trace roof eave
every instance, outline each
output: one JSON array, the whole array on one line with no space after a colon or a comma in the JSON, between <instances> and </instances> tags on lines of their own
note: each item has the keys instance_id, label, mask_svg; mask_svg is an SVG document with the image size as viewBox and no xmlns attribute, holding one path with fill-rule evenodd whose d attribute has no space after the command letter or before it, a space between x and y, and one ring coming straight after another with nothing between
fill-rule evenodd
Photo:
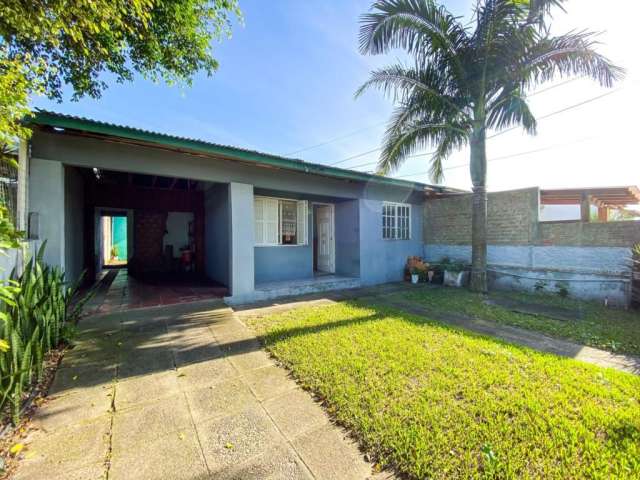
<instances>
[{"instance_id":1,"label":"roof eave","mask_svg":"<svg viewBox=\"0 0 640 480\"><path fill-rule=\"evenodd\" d=\"M258 164L263 164L285 169L347 180L362 182L371 182L420 191L447 191L446 187L436 186L375 175L287 158L221 145L141 130L129 127L109 124L40 110L24 123L44 127L60 128L95 134L103 136L154 144L180 151L191 151L212 156L216 156Z\"/></svg>"}]
</instances>

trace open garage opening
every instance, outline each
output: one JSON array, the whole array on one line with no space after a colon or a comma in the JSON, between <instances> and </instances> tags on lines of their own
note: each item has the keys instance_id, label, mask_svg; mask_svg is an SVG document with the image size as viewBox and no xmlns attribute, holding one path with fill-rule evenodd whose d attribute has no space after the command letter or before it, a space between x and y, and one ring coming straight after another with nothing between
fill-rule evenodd
<instances>
[{"instance_id":1,"label":"open garage opening","mask_svg":"<svg viewBox=\"0 0 640 480\"><path fill-rule=\"evenodd\" d=\"M228 293L229 277L229 225L227 185L182 178L167 177L136 173L65 166L65 263L70 276L78 276L83 269L88 283L102 282L103 299L97 299L99 309L108 310L153 306L220 297Z\"/></svg>"}]
</instances>

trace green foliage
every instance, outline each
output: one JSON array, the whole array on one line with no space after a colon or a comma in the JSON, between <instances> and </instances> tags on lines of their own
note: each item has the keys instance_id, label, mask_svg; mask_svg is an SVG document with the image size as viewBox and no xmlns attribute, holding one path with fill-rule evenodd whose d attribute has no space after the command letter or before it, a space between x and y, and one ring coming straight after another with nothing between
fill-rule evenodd
<instances>
[{"instance_id":1,"label":"green foliage","mask_svg":"<svg viewBox=\"0 0 640 480\"><path fill-rule=\"evenodd\" d=\"M373 87L392 96L397 106L388 126L378 167L380 172L387 173L399 167L409 155L426 148L436 151L431 158L431 178L438 183L443 177L442 162L453 152L468 144L472 147L471 171L474 185L484 185L486 181L486 160L485 145L486 131L521 126L529 133L536 133L536 121L527 103L527 93L531 88L557 78L573 76L588 76L607 88L623 75L623 70L595 51L597 45L596 34L584 30L557 36L550 35L549 23L551 8L562 7L566 0L481 0L476 2L473 25L465 25L463 19L452 14L433 0L379 0L374 2L371 12L361 16L360 49L363 54L379 55L402 48L412 60L408 65L396 64L372 72L369 80L357 91L356 96Z\"/></svg>"},{"instance_id":2,"label":"green foliage","mask_svg":"<svg viewBox=\"0 0 640 480\"><path fill-rule=\"evenodd\" d=\"M77 319L88 296L71 305L81 279L73 285L67 285L64 273L57 268L45 266L42 261L46 241L37 254L27 263L23 274L0 287L0 405L0 413L9 409L14 423L18 423L20 408L25 394L25 390L33 381L41 378L43 371L43 362L46 354L52 349L70 340L69 335L73 333L73 324Z\"/></svg>"},{"instance_id":3,"label":"green foliage","mask_svg":"<svg viewBox=\"0 0 640 480\"><path fill-rule=\"evenodd\" d=\"M542 280L538 280L535 284L534 286L534 290L538 293L543 293L546 288L548 283Z\"/></svg>"},{"instance_id":4,"label":"green foliage","mask_svg":"<svg viewBox=\"0 0 640 480\"><path fill-rule=\"evenodd\" d=\"M154 81L163 80L169 83L182 82L189 84L196 73L202 71L210 75L217 69L218 63L212 55L212 42L224 36L230 36L232 16L240 16L237 0L114 0L36 1L4 0L0 3L0 148L3 152L2 160L9 161L6 152L14 146L17 138L28 138L29 132L20 122L28 114L30 97L35 94L62 100L64 84L70 85L73 100L84 96L99 97L107 85L103 79L107 72L116 82L131 81L136 72Z\"/></svg>"},{"instance_id":5,"label":"green foliage","mask_svg":"<svg viewBox=\"0 0 640 480\"><path fill-rule=\"evenodd\" d=\"M355 301L322 307L311 307L254 319L251 325L262 333L267 348L290 369L300 384L320 397L330 414L350 430L370 456L382 467L392 465L410 479L468 479L636 478L640 467L640 411L638 404L640 377L516 346L451 327L395 309ZM421 294L430 297L432 288Z\"/></svg>"},{"instance_id":6,"label":"green foliage","mask_svg":"<svg viewBox=\"0 0 640 480\"><path fill-rule=\"evenodd\" d=\"M556 292L561 298L568 298L569 294L569 288L567 283L565 282L556 282L555 286Z\"/></svg>"}]
</instances>

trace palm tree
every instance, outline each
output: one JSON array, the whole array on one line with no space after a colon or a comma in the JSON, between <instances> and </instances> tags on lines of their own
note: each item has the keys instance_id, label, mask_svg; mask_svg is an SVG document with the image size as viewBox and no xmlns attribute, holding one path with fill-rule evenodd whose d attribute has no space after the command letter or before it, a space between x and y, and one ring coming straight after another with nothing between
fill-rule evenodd
<instances>
[{"instance_id":1,"label":"palm tree","mask_svg":"<svg viewBox=\"0 0 640 480\"><path fill-rule=\"evenodd\" d=\"M432 0L379 0L372 5L372 12L361 16L360 49L363 54L382 54L398 48L406 51L412 58L410 66L400 63L372 72L369 80L360 87L355 96L373 87L391 95L397 105L388 125L378 165L379 172L385 174L398 168L410 154L425 148L435 149L430 161L430 176L435 183L443 180L443 161L454 151L468 144L470 148L470 171L473 188L472 215L472 262L471 289L480 292L487 291L486 254L487 195L486 190L487 167L486 142L488 129L497 131L520 125L529 134L536 134L536 121L527 103L527 93L533 87L558 78L572 76L588 76L607 88L624 75L624 71L596 52L596 34L586 31L575 31L559 36L549 34L550 12L555 7L562 9L563 0L478 0L470 23L466 25Z\"/></svg>"}]
</instances>

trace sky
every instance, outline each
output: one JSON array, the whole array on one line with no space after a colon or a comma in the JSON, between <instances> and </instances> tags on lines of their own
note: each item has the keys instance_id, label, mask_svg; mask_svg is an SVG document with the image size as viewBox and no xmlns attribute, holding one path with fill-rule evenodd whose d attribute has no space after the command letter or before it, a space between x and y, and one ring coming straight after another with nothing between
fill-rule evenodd
<instances>
[{"instance_id":1,"label":"sky","mask_svg":"<svg viewBox=\"0 0 640 480\"><path fill-rule=\"evenodd\" d=\"M212 46L221 67L212 77L197 75L192 86L169 86L137 77L132 83L118 84L105 77L110 86L100 99L83 99L73 103L68 95L61 104L38 97L32 103L36 107L170 134L200 139L364 171L374 171L386 123L393 108L392 100L373 90L354 100L354 92L368 77L370 71L396 61L402 53L379 56L362 56L358 50L359 16L369 10L372 0L271 0L239 0L245 21L234 26L232 37ZM633 0L569 0L566 4L567 13L555 12L552 32L559 34L576 28L601 32L599 50L628 71L625 79L609 91L586 79L540 86L530 100L534 114L544 118L539 121L538 135L531 138L518 129L487 140L489 164L488 185L490 192L534 186L558 188L640 184L640 161L637 148L638 124L636 116L640 106L640 55L632 34L637 27L640 3ZM469 190L468 150L461 150L445 161L445 185ZM409 159L391 176L429 183L427 154ZM472 0L447 0L442 2L452 13L469 18ZM553 113L568 108L564 113Z\"/></svg>"}]
</instances>

